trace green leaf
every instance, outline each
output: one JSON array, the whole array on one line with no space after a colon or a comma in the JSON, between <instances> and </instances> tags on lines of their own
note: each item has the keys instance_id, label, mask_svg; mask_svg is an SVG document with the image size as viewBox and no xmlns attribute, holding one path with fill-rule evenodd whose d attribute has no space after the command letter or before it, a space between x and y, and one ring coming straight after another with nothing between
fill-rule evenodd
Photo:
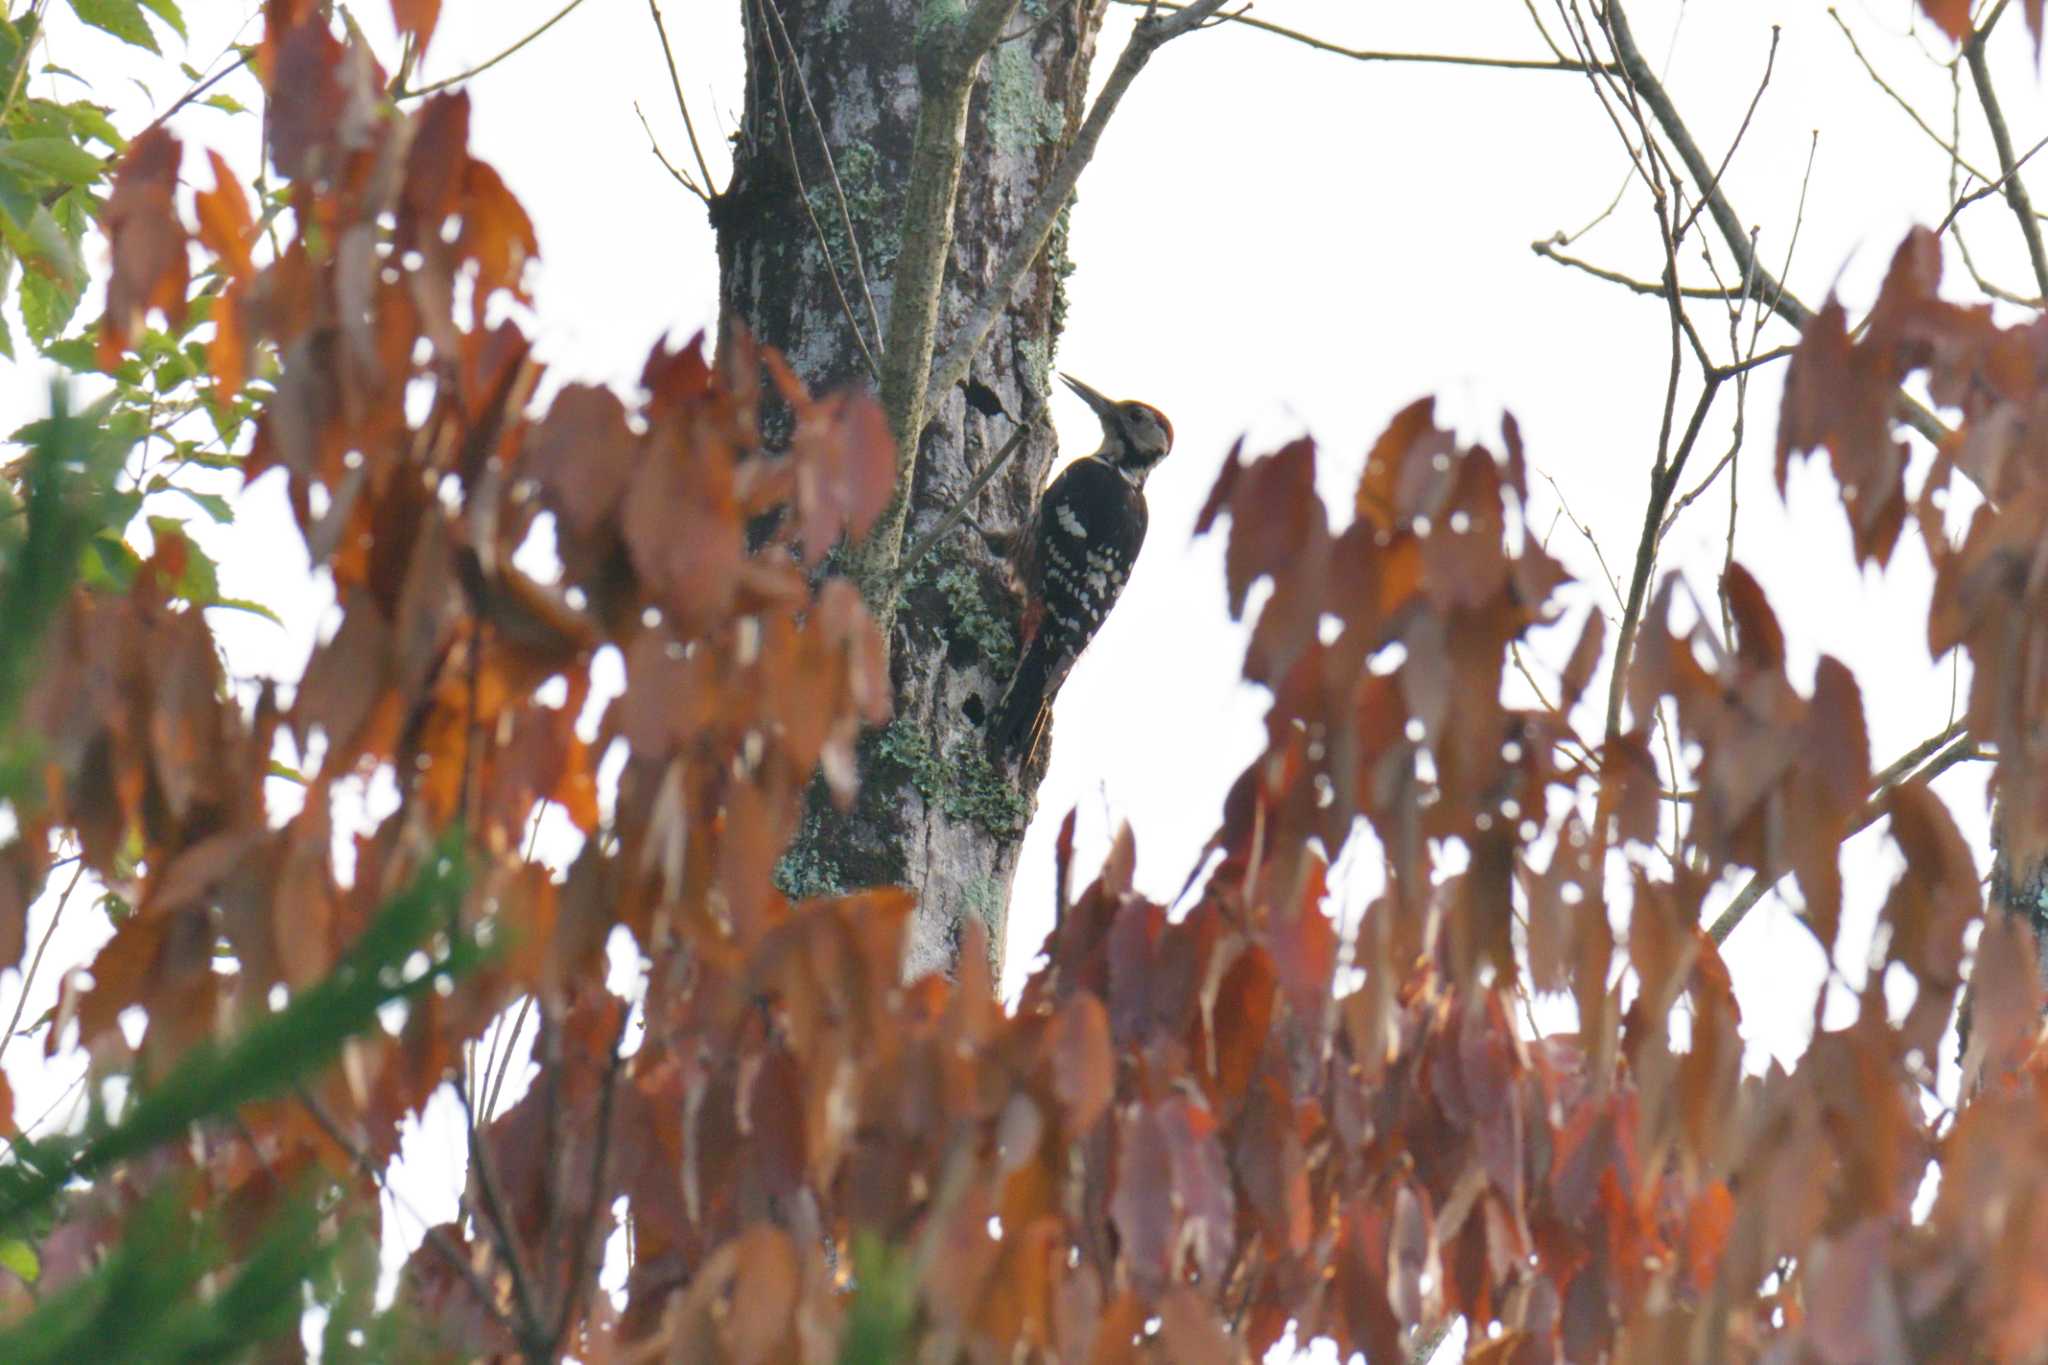
<instances>
[{"instance_id":1,"label":"green leaf","mask_svg":"<svg viewBox=\"0 0 2048 1365\"><path fill-rule=\"evenodd\" d=\"M123 41L161 55L161 50L142 12L139 0L70 0L72 8L81 21L110 33Z\"/></svg>"},{"instance_id":2,"label":"green leaf","mask_svg":"<svg viewBox=\"0 0 2048 1365\"><path fill-rule=\"evenodd\" d=\"M102 160L73 141L56 137L26 137L0 142L0 163L25 172L44 175L70 185L82 185L97 179L103 169Z\"/></svg>"},{"instance_id":3,"label":"green leaf","mask_svg":"<svg viewBox=\"0 0 2048 1365\"><path fill-rule=\"evenodd\" d=\"M281 627L285 624L273 610L258 602L249 599L217 597L212 600L201 604L206 609L223 609L243 612L261 617Z\"/></svg>"},{"instance_id":4,"label":"green leaf","mask_svg":"<svg viewBox=\"0 0 2048 1365\"><path fill-rule=\"evenodd\" d=\"M132 586L140 560L131 548L114 533L104 533L90 540L81 564L80 577L86 585L126 593Z\"/></svg>"},{"instance_id":5,"label":"green leaf","mask_svg":"<svg viewBox=\"0 0 2048 1365\"><path fill-rule=\"evenodd\" d=\"M126 139L112 124L106 108L80 99L61 106L77 136L82 140L89 137L98 141L117 151L126 147Z\"/></svg>"},{"instance_id":6,"label":"green leaf","mask_svg":"<svg viewBox=\"0 0 2048 1365\"><path fill-rule=\"evenodd\" d=\"M308 786L308 779L304 774L273 758L268 765L268 776L289 781L301 786Z\"/></svg>"},{"instance_id":7,"label":"green leaf","mask_svg":"<svg viewBox=\"0 0 2048 1365\"><path fill-rule=\"evenodd\" d=\"M143 4L178 34L180 38L188 38L186 27L178 6L174 0L142 0Z\"/></svg>"},{"instance_id":8,"label":"green leaf","mask_svg":"<svg viewBox=\"0 0 2048 1365\"><path fill-rule=\"evenodd\" d=\"M74 313L80 300L80 291L67 288L35 272L25 272L21 284L19 298L24 324L32 340L39 346L59 335Z\"/></svg>"},{"instance_id":9,"label":"green leaf","mask_svg":"<svg viewBox=\"0 0 2048 1365\"><path fill-rule=\"evenodd\" d=\"M202 492L176 485L169 485L164 491L177 493L194 503L216 524L226 525L234 522L234 510L230 501L222 494Z\"/></svg>"},{"instance_id":10,"label":"green leaf","mask_svg":"<svg viewBox=\"0 0 2048 1365\"><path fill-rule=\"evenodd\" d=\"M0 1266L13 1272L25 1282L33 1284L40 1278L40 1260L34 1248L18 1238L0 1239Z\"/></svg>"},{"instance_id":11,"label":"green leaf","mask_svg":"<svg viewBox=\"0 0 2048 1365\"><path fill-rule=\"evenodd\" d=\"M200 101L203 105L232 114L240 114L248 112L247 107L227 93L216 93Z\"/></svg>"},{"instance_id":12,"label":"green leaf","mask_svg":"<svg viewBox=\"0 0 2048 1365\"><path fill-rule=\"evenodd\" d=\"M88 335L54 340L41 348L45 358L75 373L88 373L97 372L94 343Z\"/></svg>"}]
</instances>

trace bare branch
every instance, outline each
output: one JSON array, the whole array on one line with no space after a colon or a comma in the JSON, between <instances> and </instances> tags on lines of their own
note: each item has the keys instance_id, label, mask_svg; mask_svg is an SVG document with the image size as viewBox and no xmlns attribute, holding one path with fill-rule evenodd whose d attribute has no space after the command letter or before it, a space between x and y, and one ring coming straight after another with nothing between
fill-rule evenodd
<instances>
[{"instance_id":1,"label":"bare branch","mask_svg":"<svg viewBox=\"0 0 2048 1365\"><path fill-rule=\"evenodd\" d=\"M1890 791L1908 781L1929 781L1957 763L1979 756L1975 742L1965 731L1964 724L1957 722L1909 751L1873 778L1873 793L1852 821L1844 839L1860 832L1886 813L1886 798ZM1753 906L1774 888L1784 873L1760 872L1753 876L1707 931L1717 945L1725 942Z\"/></svg>"},{"instance_id":2,"label":"bare branch","mask_svg":"<svg viewBox=\"0 0 2048 1365\"><path fill-rule=\"evenodd\" d=\"M1018 284L1042 250L1060 212L1064 209L1119 103L1151 57L1165 43L1200 26L1221 7L1223 0L1197 0L1184 7L1173 7L1172 18L1141 20L1083 121L1078 132L976 304L969 313L923 390L922 408L936 406L968 373L974 356L983 345Z\"/></svg>"},{"instance_id":3,"label":"bare branch","mask_svg":"<svg viewBox=\"0 0 2048 1365\"><path fill-rule=\"evenodd\" d=\"M982 470L977 473L955 505L939 520L938 524L903 555L898 572L899 582L907 579L919 562L959 524L976 498L1022 447L1031 430L1040 424L1048 409L1043 403L1025 415L1007 442Z\"/></svg>"},{"instance_id":4,"label":"bare branch","mask_svg":"<svg viewBox=\"0 0 2048 1365\"><path fill-rule=\"evenodd\" d=\"M1656 545L1665 510L1722 381L1716 373L1710 372L1684 433L1668 462L1661 457L1652 474L1652 486L1616 645L1615 662L1609 694L1604 733L1609 744L1620 734L1621 713L1633 643L1640 624L1642 607L1656 558Z\"/></svg>"},{"instance_id":5,"label":"bare branch","mask_svg":"<svg viewBox=\"0 0 2048 1365\"><path fill-rule=\"evenodd\" d=\"M384 1172L361 1147L354 1143L314 1097L302 1086L296 1090L300 1102L328 1138L335 1143L378 1188L403 1205L425 1229L425 1241L467 1287L486 1315L511 1336L520 1337L519 1329L498 1306L496 1298L466 1257L449 1241L441 1226L430 1223L407 1203L389 1183Z\"/></svg>"},{"instance_id":6,"label":"bare branch","mask_svg":"<svg viewBox=\"0 0 2048 1365\"><path fill-rule=\"evenodd\" d=\"M1363 62L1429 64L1498 69L1577 73L1586 70L1586 64L1559 56L1556 60L1500 58L1461 55L1356 49L1338 44L1237 11L1215 14L1213 23L1233 23L1282 37L1319 51ZM1149 10L1156 9L1176 13L1188 7L1163 0L1115 0L1120 4Z\"/></svg>"},{"instance_id":7,"label":"bare branch","mask_svg":"<svg viewBox=\"0 0 2048 1365\"><path fill-rule=\"evenodd\" d=\"M451 76L417 88L393 90L392 99L399 100L418 98L466 81L497 65L526 47L578 8L585 0L569 0L560 10L510 46L480 64Z\"/></svg>"},{"instance_id":8,"label":"bare branch","mask_svg":"<svg viewBox=\"0 0 2048 1365\"><path fill-rule=\"evenodd\" d=\"M452 1086L464 1112L469 1158L482 1196L483 1216L481 1220L506 1264L510 1275L514 1300L519 1309L520 1336L530 1358L550 1361L553 1352L547 1345L532 1282L519 1249L516 1232L498 1192L466 1084ZM534 1346L544 1348L537 1355Z\"/></svg>"},{"instance_id":9,"label":"bare branch","mask_svg":"<svg viewBox=\"0 0 2048 1365\"><path fill-rule=\"evenodd\" d=\"M61 921L64 912L84 873L85 865L82 857L77 857L73 874L53 909L50 922L39 941L28 968L21 978L19 994L4 1034L0 1034L0 1057L4 1055L18 1028L30 990L36 978L40 965Z\"/></svg>"},{"instance_id":10,"label":"bare branch","mask_svg":"<svg viewBox=\"0 0 2048 1365\"><path fill-rule=\"evenodd\" d=\"M1952 164L1959 166L1981 181L1987 181L1992 178L1971 166L1962 158L1957 144L1943 137L1925 122L1914 106L1896 91L1878 72L1859 46L1853 33L1834 7L1830 6L1827 12L1841 30L1852 51L1871 79L1883 93L1893 100L1926 135L1949 156Z\"/></svg>"},{"instance_id":11,"label":"bare branch","mask_svg":"<svg viewBox=\"0 0 2048 1365\"><path fill-rule=\"evenodd\" d=\"M1988 22L1963 45L1963 57L1969 69L1992 135L1999 162L2005 197L2020 226L2034 272L2038 291L2043 300L2048 300L2048 249L2044 249L2042 234L2023 180L2019 176L2011 137L1998 102L1985 55L1985 47L1992 24Z\"/></svg>"},{"instance_id":12,"label":"bare branch","mask_svg":"<svg viewBox=\"0 0 2048 1365\"><path fill-rule=\"evenodd\" d=\"M715 196L714 181L694 128L694 124L682 89L676 64L657 0L649 0L649 10L661 43L678 109L685 125L686 133L701 175L704 188L702 194L707 203Z\"/></svg>"},{"instance_id":13,"label":"bare branch","mask_svg":"<svg viewBox=\"0 0 2048 1365\"><path fill-rule=\"evenodd\" d=\"M1748 129L1774 71L1775 57L1781 38L1781 26L1774 24L1771 29L1771 39L1765 71L1739 126L1720 164L1703 190L1703 197L1693 208L1673 235L1682 240L1707 200L1716 192Z\"/></svg>"},{"instance_id":14,"label":"bare branch","mask_svg":"<svg viewBox=\"0 0 2048 1365\"><path fill-rule=\"evenodd\" d=\"M1611 0L1605 12L1625 79L1639 94L1697 184L1712 184L1712 173L1675 106L1636 45L1620 0ZM1783 283L1760 265L1751 246L1749 236L1720 186L1706 196L1708 211L1731 253L1773 312L1802 331L1813 314ZM1950 434L1946 426L1913 397L1902 392L1896 401L1895 416L1937 445Z\"/></svg>"},{"instance_id":15,"label":"bare branch","mask_svg":"<svg viewBox=\"0 0 2048 1365\"><path fill-rule=\"evenodd\" d=\"M940 300L952 248L957 195L964 155L969 103L977 71L1019 5L1019 0L977 0L971 9L922 41L917 55L921 98L902 213L902 243L896 262L879 393L897 444L896 493L865 541L851 550L848 562L869 609L886 634L893 622L896 575L927 407L925 382L934 349Z\"/></svg>"},{"instance_id":16,"label":"bare branch","mask_svg":"<svg viewBox=\"0 0 2048 1365\"><path fill-rule=\"evenodd\" d=\"M613 1041L600 1099L596 1134L588 1185L588 1199L583 1212L582 1225L574 1243L570 1273L551 1336L551 1347L559 1352L583 1292L583 1281L589 1270L589 1254L598 1216L603 1204L604 1182L619 1075L624 1061L622 1049L632 1016L632 1009L621 1001L621 1017L618 1030Z\"/></svg>"},{"instance_id":17,"label":"bare branch","mask_svg":"<svg viewBox=\"0 0 2048 1365\"><path fill-rule=\"evenodd\" d=\"M1637 294L1664 298L1667 288L1663 283L1640 280L1563 253L1556 247L1563 239L1561 233L1549 239L1531 242L1531 249L1538 255L1562 265L1579 270L1603 280L1620 285ZM1682 286L1679 291L1681 297L1727 301L1745 297L1745 291L1718 287Z\"/></svg>"},{"instance_id":18,"label":"bare branch","mask_svg":"<svg viewBox=\"0 0 2048 1365\"><path fill-rule=\"evenodd\" d=\"M711 206L712 196L690 176L669 162L661 150L652 129L636 101L633 107L649 137L650 149L660 163L676 181L704 202L707 208Z\"/></svg>"}]
</instances>

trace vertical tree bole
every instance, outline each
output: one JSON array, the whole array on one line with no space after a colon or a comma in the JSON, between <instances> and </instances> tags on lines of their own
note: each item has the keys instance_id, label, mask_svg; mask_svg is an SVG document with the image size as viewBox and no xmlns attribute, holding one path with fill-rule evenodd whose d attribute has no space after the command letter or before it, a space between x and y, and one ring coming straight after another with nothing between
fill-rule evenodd
<instances>
[{"instance_id":1,"label":"vertical tree bole","mask_svg":"<svg viewBox=\"0 0 2048 1365\"><path fill-rule=\"evenodd\" d=\"M907 231L903 210L920 103L919 41L955 12L942 0L744 0L748 71L731 184L716 203L723 315L782 351L814 391L876 382L860 339L878 363L891 303L891 273ZM977 498L968 518L902 585L890 634L896 720L862 740L862 790L852 809L839 812L819 795L781 870L785 889L797 897L881 884L906 884L921 898L905 963L910 973L952 968L969 918L985 927L992 967L1000 971L1010 887L1043 764L1019 773L988 761L981 723L1016 658L1016 606L999 560L973 528L1007 532L1023 524L1055 454L1051 434L1041 429ZM936 339L942 349L988 280L1079 126L1103 5L1026 0L976 75ZM1056 231L975 361L972 374L1020 418L1046 400L1061 317L1066 234ZM911 542L941 519L1015 430L1007 418L976 412L957 389L927 412L914 479L903 491ZM786 433L771 417L770 440Z\"/></svg>"}]
</instances>

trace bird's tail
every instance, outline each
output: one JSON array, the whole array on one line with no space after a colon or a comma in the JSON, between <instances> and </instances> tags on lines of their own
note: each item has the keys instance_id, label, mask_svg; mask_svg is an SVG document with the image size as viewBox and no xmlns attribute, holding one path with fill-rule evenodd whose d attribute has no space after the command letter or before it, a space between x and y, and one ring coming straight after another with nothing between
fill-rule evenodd
<instances>
[{"instance_id":1,"label":"bird's tail","mask_svg":"<svg viewBox=\"0 0 2048 1365\"><path fill-rule=\"evenodd\" d=\"M989 720L988 731L992 746L1026 758L1036 748L1045 726L1054 661L1043 632L1027 648L1008 688L996 705Z\"/></svg>"}]
</instances>

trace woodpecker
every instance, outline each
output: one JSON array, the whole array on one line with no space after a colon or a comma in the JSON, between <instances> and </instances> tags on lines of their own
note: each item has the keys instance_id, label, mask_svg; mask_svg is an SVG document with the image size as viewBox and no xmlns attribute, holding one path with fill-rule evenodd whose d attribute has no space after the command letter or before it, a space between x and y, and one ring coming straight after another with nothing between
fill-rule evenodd
<instances>
[{"instance_id":1,"label":"woodpecker","mask_svg":"<svg viewBox=\"0 0 2048 1365\"><path fill-rule=\"evenodd\" d=\"M1101 448L1069 465L1046 489L1025 539L1026 632L1035 626L1014 677L990 716L989 733L995 744L1026 757L1037 748L1048 714L1050 697L1103 623L1124 588L1143 543L1149 517L1142 490L1147 475L1169 453L1174 436L1169 421L1158 409L1138 401L1115 402L1067 374L1061 380L1096 412L1102 427Z\"/></svg>"}]
</instances>

